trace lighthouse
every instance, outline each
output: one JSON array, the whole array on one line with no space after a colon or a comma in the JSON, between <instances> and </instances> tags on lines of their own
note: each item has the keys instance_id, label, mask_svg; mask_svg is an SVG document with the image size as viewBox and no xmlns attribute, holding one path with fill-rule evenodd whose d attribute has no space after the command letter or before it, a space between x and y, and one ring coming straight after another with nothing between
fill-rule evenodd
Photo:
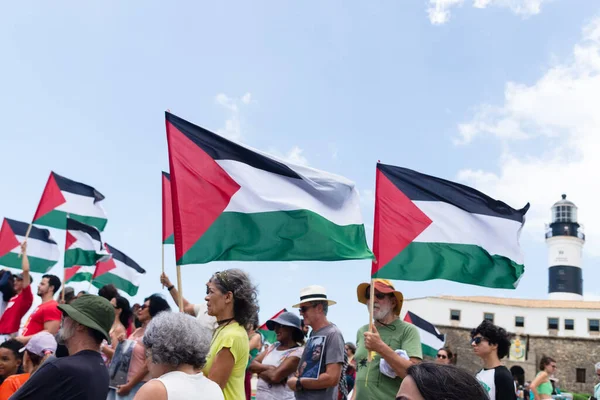
<instances>
[{"instance_id":1,"label":"lighthouse","mask_svg":"<svg viewBox=\"0 0 600 400\"><path fill-rule=\"evenodd\" d=\"M567 200L567 196L563 193L562 198L551 207L551 223L547 228L545 236L548 247L549 283L548 288L550 300L583 300L583 279L581 266L583 246L585 242L585 235L577 220L577 208L573 202Z\"/></svg>"}]
</instances>

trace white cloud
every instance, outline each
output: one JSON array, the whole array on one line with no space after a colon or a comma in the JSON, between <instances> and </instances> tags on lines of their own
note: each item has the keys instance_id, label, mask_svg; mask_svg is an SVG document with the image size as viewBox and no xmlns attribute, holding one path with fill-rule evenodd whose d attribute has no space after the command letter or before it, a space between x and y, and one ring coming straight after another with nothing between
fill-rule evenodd
<instances>
[{"instance_id":1,"label":"white cloud","mask_svg":"<svg viewBox=\"0 0 600 400\"><path fill-rule=\"evenodd\" d=\"M229 111L229 116L225 122L225 126L217 130L218 134L238 142L242 137L240 117L240 105L248 105L251 101L251 93L248 92L238 99L230 97L223 93L220 93L215 96L215 103Z\"/></svg>"},{"instance_id":2,"label":"white cloud","mask_svg":"<svg viewBox=\"0 0 600 400\"><path fill-rule=\"evenodd\" d=\"M514 207L522 207L527 200L532 204L525 230L541 240L543 235L544 224L550 221L550 207L564 193L579 206L579 221L586 225L587 244L585 250L594 256L600 256L600 210L597 206L597 196L599 192L595 178L600 168L600 114L597 109L600 104L600 17L584 28L582 41L574 46L572 58L549 69L532 86L510 82L506 84L504 104L500 106L482 105L471 122L460 125L458 142L467 144L477 139L489 138L500 141L504 147L497 172L467 169L459 172L458 178L497 198L504 200Z\"/></svg>"},{"instance_id":3,"label":"white cloud","mask_svg":"<svg viewBox=\"0 0 600 400\"><path fill-rule=\"evenodd\" d=\"M489 7L496 7L507 8L514 13L523 17L539 14L541 10L542 3L550 1L548 0L473 0L472 4L474 8L483 9ZM429 4L427 11L431 23L437 25L446 23L450 18L450 10L463 5L464 0L429 0Z\"/></svg>"}]
</instances>

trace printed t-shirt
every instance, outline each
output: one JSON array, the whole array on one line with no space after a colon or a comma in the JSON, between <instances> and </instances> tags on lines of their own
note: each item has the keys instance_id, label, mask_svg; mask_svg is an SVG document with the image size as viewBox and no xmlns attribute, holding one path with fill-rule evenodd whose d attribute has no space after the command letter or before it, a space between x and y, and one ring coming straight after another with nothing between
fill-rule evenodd
<instances>
[{"instance_id":1,"label":"printed t-shirt","mask_svg":"<svg viewBox=\"0 0 600 400\"><path fill-rule=\"evenodd\" d=\"M29 379L30 375L29 373L24 373L22 374L12 375L6 378L0 387L0 400L7 400L13 394Z\"/></svg>"},{"instance_id":2,"label":"printed t-shirt","mask_svg":"<svg viewBox=\"0 0 600 400\"><path fill-rule=\"evenodd\" d=\"M488 394L490 400L516 400L516 394L514 380L509 370L504 366L499 366L494 368L480 370L476 375L476 379L481 383Z\"/></svg>"},{"instance_id":3,"label":"printed t-shirt","mask_svg":"<svg viewBox=\"0 0 600 400\"><path fill-rule=\"evenodd\" d=\"M21 292L10 299L5 311L0 319L0 334L4 334L9 335L18 332L22 318L30 308L33 302L33 296L30 284L27 287L23 288Z\"/></svg>"},{"instance_id":4,"label":"printed t-shirt","mask_svg":"<svg viewBox=\"0 0 600 400\"><path fill-rule=\"evenodd\" d=\"M142 340L145 332L145 328L137 328L127 339L135 341L135 344L132 351L131 363L130 364L127 379L129 381L146 365L146 361L145 350ZM148 372L141 381L146 382L152 379Z\"/></svg>"},{"instance_id":5,"label":"printed t-shirt","mask_svg":"<svg viewBox=\"0 0 600 400\"><path fill-rule=\"evenodd\" d=\"M202 372L208 377L213 363L218 352L224 348L228 348L233 356L234 360L234 366L228 381L223 391L225 400L238 400L245 399L245 392L244 381L249 352L249 342L246 330L238 323L234 321L216 330L213 336L209 352L207 356L207 360Z\"/></svg>"},{"instance_id":6,"label":"printed t-shirt","mask_svg":"<svg viewBox=\"0 0 600 400\"><path fill-rule=\"evenodd\" d=\"M57 308L58 304L54 299L45 303L40 304L34 312L30 315L28 320L26 323L22 333L23 336L29 336L34 335L44 330L44 323L50 321L60 321L62 317L61 311Z\"/></svg>"},{"instance_id":7,"label":"printed t-shirt","mask_svg":"<svg viewBox=\"0 0 600 400\"><path fill-rule=\"evenodd\" d=\"M343 364L345 360L344 341L343 335L337 326L332 323L316 331L312 331L310 337L305 346L302 357L299 364L298 373L300 378L316 379L320 373L324 372L328 364ZM305 390L295 393L297 400L337 400L338 396L338 384L336 386L318 390Z\"/></svg>"},{"instance_id":8,"label":"printed t-shirt","mask_svg":"<svg viewBox=\"0 0 600 400\"><path fill-rule=\"evenodd\" d=\"M287 383L279 384L270 384L260 378L259 378L257 383L256 400L292 400L295 398L294 393L287 385ZM280 366L285 360L291 357L295 357L299 359L302 355L304 349L303 347L299 347L283 350L279 350L280 343L276 342L267 349L267 353L262 362L263 365L268 365L276 367ZM290 376L293 376L293 372Z\"/></svg>"},{"instance_id":9,"label":"printed t-shirt","mask_svg":"<svg viewBox=\"0 0 600 400\"><path fill-rule=\"evenodd\" d=\"M356 393L355 400L383 399L387 398L394 399L402 381L401 377L391 378L385 375L380 372L380 362L382 358L379 354L375 353L372 362L368 364L368 351L364 344L364 333L368 331L369 326L365 325L358 330L357 335L357 350L354 358L357 370L354 390ZM422 359L422 350L420 336L417 328L413 325L398 319L386 326L376 326L377 330L383 342L395 351L401 349L405 351L409 357Z\"/></svg>"}]
</instances>

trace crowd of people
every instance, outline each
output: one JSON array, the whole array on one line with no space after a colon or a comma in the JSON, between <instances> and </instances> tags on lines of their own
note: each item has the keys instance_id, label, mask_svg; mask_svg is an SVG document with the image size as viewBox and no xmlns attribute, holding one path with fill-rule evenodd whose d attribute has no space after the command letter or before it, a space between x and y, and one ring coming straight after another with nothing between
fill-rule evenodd
<instances>
[{"instance_id":1,"label":"crowd of people","mask_svg":"<svg viewBox=\"0 0 600 400\"><path fill-rule=\"evenodd\" d=\"M312 285L301 290L299 302L293 306L299 313L284 311L265 324L276 336L274 343L266 343L258 330L258 295L256 287L243 270L231 269L214 273L206 285L205 303L193 304L182 298L183 313L173 312L165 298L158 294L149 295L141 305L131 305L111 284L101 288L96 296L67 287L61 294L61 280L53 275L44 275L36 288L41 302L21 327L21 320L34 303L27 248L22 245L22 273L0 272L0 290L3 294L0 315L0 399L176 400L198 398L213 400L251 400L251 377L257 376L255 400L347 400L396 399L407 400L460 399L464 400L551 399L552 389L551 379L556 368L556 361L546 356L541 361L540 372L526 390L519 391L510 372L500 362L508 353L510 344L507 332L485 320L471 333L471 345L475 354L482 360L482 369L474 376L455 365L453 352L448 348L439 349L435 362L424 362L419 332L415 326L399 319L404 297L388 280L375 279L373 291L368 282L357 286L357 301L367 305L373 292L373 325L365 325L358 330L355 342L346 342L340 329L328 319L328 310L337 303L328 297L324 286ZM159 280L177 304L180 294L164 272ZM600 377L600 363L596 368Z\"/></svg>"}]
</instances>

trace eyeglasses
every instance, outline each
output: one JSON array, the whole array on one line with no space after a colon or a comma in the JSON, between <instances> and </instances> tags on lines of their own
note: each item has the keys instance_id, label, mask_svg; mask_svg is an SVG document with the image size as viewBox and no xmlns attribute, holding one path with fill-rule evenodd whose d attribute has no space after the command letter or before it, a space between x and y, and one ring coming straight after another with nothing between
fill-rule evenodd
<instances>
[{"instance_id":1,"label":"eyeglasses","mask_svg":"<svg viewBox=\"0 0 600 400\"><path fill-rule=\"evenodd\" d=\"M471 341L471 344L479 345L483 340L487 340L484 338L479 336L477 337L473 337Z\"/></svg>"},{"instance_id":2,"label":"eyeglasses","mask_svg":"<svg viewBox=\"0 0 600 400\"><path fill-rule=\"evenodd\" d=\"M377 292L375 292L375 298L379 300L383 300L384 298L388 297L388 294ZM371 289L367 288L365 296L368 301L370 298L370 290Z\"/></svg>"},{"instance_id":3,"label":"eyeglasses","mask_svg":"<svg viewBox=\"0 0 600 400\"><path fill-rule=\"evenodd\" d=\"M317 306L310 304L312 305L305 306L301 306L299 309L300 312L305 314L308 309L316 307Z\"/></svg>"},{"instance_id":4,"label":"eyeglasses","mask_svg":"<svg viewBox=\"0 0 600 400\"><path fill-rule=\"evenodd\" d=\"M447 359L447 356L442 354L437 354L437 358L442 359Z\"/></svg>"},{"instance_id":5,"label":"eyeglasses","mask_svg":"<svg viewBox=\"0 0 600 400\"><path fill-rule=\"evenodd\" d=\"M141 311L149 307L148 305L144 304L140 306L139 310Z\"/></svg>"}]
</instances>

